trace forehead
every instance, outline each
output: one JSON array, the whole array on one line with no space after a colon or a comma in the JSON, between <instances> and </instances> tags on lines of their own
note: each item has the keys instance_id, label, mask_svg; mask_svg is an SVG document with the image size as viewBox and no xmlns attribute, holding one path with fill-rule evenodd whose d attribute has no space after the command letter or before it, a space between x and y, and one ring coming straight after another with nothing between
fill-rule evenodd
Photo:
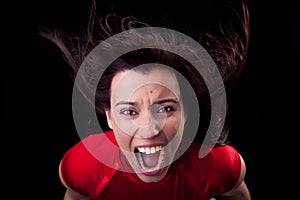
<instances>
[{"instance_id":1,"label":"forehead","mask_svg":"<svg viewBox=\"0 0 300 200\"><path fill-rule=\"evenodd\" d=\"M114 97L114 96L130 99L134 93L143 87L149 87L150 85L155 86L153 85L159 86L160 89L165 88L172 92L179 98L180 93L179 84L176 76L174 71L170 68L152 68L145 70L127 70L117 73L112 80L111 89L111 96Z\"/></svg>"}]
</instances>

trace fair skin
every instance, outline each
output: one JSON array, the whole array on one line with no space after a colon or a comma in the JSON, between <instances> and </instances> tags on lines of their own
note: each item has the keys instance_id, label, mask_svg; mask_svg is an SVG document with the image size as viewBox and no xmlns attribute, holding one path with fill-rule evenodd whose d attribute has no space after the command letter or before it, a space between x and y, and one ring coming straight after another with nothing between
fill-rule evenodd
<instances>
[{"instance_id":1,"label":"fair skin","mask_svg":"<svg viewBox=\"0 0 300 200\"><path fill-rule=\"evenodd\" d=\"M181 141L185 119L184 111L182 106L179 86L175 74L169 70L153 68L150 72L144 73L136 71L128 70L117 73L112 80L111 89L111 109L106 111L106 115L109 126L114 132L117 141L129 164L140 179L145 182L158 182L164 178L174 157L179 145ZM234 188L221 197L225 200L251 200L250 195L244 180L246 169L244 161L241 156L242 169L239 180ZM63 200L86 200L90 198L81 195L66 186L60 173L60 177L67 190ZM142 85L140 81L144 81Z\"/></svg>"},{"instance_id":2,"label":"fair skin","mask_svg":"<svg viewBox=\"0 0 300 200\"><path fill-rule=\"evenodd\" d=\"M173 161L176 151L181 141L184 119L181 103L180 91L176 76L168 70L164 69L153 69L150 73L144 74L131 70L118 73L114 78L111 86L112 90L111 105L111 109L106 112L107 120L110 127L114 132L118 143L121 149L128 161L134 171L141 180L145 182L157 182L163 179L167 172L171 162ZM167 76L169 81L165 81Z\"/></svg>"}]
</instances>

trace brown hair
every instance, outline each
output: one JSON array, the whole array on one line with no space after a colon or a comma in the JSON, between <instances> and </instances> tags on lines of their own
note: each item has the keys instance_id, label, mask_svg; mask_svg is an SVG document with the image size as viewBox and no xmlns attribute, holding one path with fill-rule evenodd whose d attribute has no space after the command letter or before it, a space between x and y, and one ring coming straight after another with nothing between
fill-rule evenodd
<instances>
[{"instance_id":1,"label":"brown hair","mask_svg":"<svg viewBox=\"0 0 300 200\"><path fill-rule=\"evenodd\" d=\"M201 116L206 116L206 120L200 122L198 137L202 139L209 123L210 108L209 105L209 95L205 84L201 76L193 66L181 57L170 52L159 49L151 49L149 48L136 50L125 54L115 60L105 71L100 79L95 99L95 107L101 118L105 109L110 109L110 87L112 79L116 73L126 69L131 69L139 65L147 63L160 63L172 67L186 77L195 91L200 105ZM131 16L125 17L121 17L114 13L109 14L104 18L98 19L96 15L96 4L94 0L93 3L87 30L83 37L72 36L62 31L54 30L50 30L46 28L41 28L38 34L54 42L62 51L66 61L72 68L74 72L74 78L85 57L100 43L106 39L122 31L142 27L146 27L151 26L146 23ZM242 4L243 14L241 18L238 14L237 16L242 27L241 30L236 30L231 26L219 25L217 34L206 33L200 42L214 60L218 68L223 79L226 90L229 91L235 84L245 65L249 41L249 15L247 7L245 3ZM219 139L219 143L225 142L227 137L227 130L226 124ZM83 94L90 102L94 102L90 99L88 94ZM182 48L188 48L183 46Z\"/></svg>"}]
</instances>

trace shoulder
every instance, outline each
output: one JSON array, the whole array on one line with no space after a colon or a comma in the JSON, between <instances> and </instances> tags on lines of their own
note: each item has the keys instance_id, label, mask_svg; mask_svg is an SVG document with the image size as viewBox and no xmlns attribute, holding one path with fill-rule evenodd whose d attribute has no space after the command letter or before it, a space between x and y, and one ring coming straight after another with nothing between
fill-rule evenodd
<instances>
[{"instance_id":1,"label":"shoulder","mask_svg":"<svg viewBox=\"0 0 300 200\"><path fill-rule=\"evenodd\" d=\"M233 146L227 145L219 145L214 147L208 156L208 164L210 161L210 165L214 166L212 168L214 172L214 174L218 174L215 178L215 182L226 186L225 191L228 191L234 187L238 180L241 172L241 158L237 150Z\"/></svg>"},{"instance_id":2,"label":"shoulder","mask_svg":"<svg viewBox=\"0 0 300 200\"><path fill-rule=\"evenodd\" d=\"M207 148L205 147L207 146L196 143L192 143L187 152L190 158L192 157L194 161L203 164L201 165L206 165L213 166L217 168L232 167L240 167L241 162L239 153L235 147L230 145L214 145L206 156L202 158L199 158L199 154L200 148ZM197 159L194 158L197 157Z\"/></svg>"},{"instance_id":3,"label":"shoulder","mask_svg":"<svg viewBox=\"0 0 300 200\"><path fill-rule=\"evenodd\" d=\"M103 189L106 184L102 181L109 173L112 176L115 170L109 167L104 163L102 161L101 155L97 154L97 152L105 152L109 151L110 145L112 143L109 143L112 132L108 132L103 134L93 134L88 136L74 146L66 152L61 161L59 169L60 176L61 180L66 187L71 189L83 195L88 196L97 196L99 192Z\"/></svg>"},{"instance_id":4,"label":"shoulder","mask_svg":"<svg viewBox=\"0 0 300 200\"><path fill-rule=\"evenodd\" d=\"M239 179L241 171L241 159L237 149L230 145L215 145L205 157L199 159L199 151L202 145L201 144L193 143L190 147L187 152L188 156L187 155L188 160L183 161L186 169L193 173L193 180L191 180L192 184L199 188L205 188L210 191L204 191L205 193L209 192L213 192L215 194L221 194L232 189L235 186Z\"/></svg>"},{"instance_id":5,"label":"shoulder","mask_svg":"<svg viewBox=\"0 0 300 200\"><path fill-rule=\"evenodd\" d=\"M219 168L219 167L223 169L226 168L237 168L237 170L240 170L240 157L238 152L236 148L230 145L215 145L210 152L207 157L207 161L210 161L214 163L217 168Z\"/></svg>"}]
</instances>

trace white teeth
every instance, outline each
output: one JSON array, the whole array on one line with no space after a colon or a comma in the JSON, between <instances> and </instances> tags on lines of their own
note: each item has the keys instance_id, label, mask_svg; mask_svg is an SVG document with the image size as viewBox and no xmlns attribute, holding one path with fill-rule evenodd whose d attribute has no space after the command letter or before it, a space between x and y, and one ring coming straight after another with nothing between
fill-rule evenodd
<instances>
[{"instance_id":1,"label":"white teeth","mask_svg":"<svg viewBox=\"0 0 300 200\"><path fill-rule=\"evenodd\" d=\"M152 147L138 147L139 152L141 153L152 154L162 150L164 150L164 146L163 148L160 144L160 146Z\"/></svg>"},{"instance_id":2,"label":"white teeth","mask_svg":"<svg viewBox=\"0 0 300 200\"><path fill-rule=\"evenodd\" d=\"M144 147L138 147L138 149L140 153L137 153L137 158L142 168L145 172L151 172L156 171L160 169L163 161L164 159L165 152L165 148L163 146L159 145L160 146ZM149 168L145 166L143 161L141 153L149 154L153 154L157 152L159 152L159 156L157 165L154 167Z\"/></svg>"},{"instance_id":3,"label":"white teeth","mask_svg":"<svg viewBox=\"0 0 300 200\"><path fill-rule=\"evenodd\" d=\"M150 154L150 148L146 147L146 154Z\"/></svg>"},{"instance_id":4,"label":"white teeth","mask_svg":"<svg viewBox=\"0 0 300 200\"><path fill-rule=\"evenodd\" d=\"M149 172L151 172L159 170L162 166L161 166L164 159L165 152L164 147L160 146L160 149L162 150L159 150L160 152L157 165L154 167L149 168L145 166L143 161L141 153L137 153L137 158L140 164L144 171ZM155 150L157 149L156 147ZM140 152L140 149L139 150ZM147 153L147 150L146 151Z\"/></svg>"},{"instance_id":5,"label":"white teeth","mask_svg":"<svg viewBox=\"0 0 300 200\"><path fill-rule=\"evenodd\" d=\"M155 150L158 151L161 149L160 146L156 146Z\"/></svg>"},{"instance_id":6,"label":"white teeth","mask_svg":"<svg viewBox=\"0 0 300 200\"><path fill-rule=\"evenodd\" d=\"M150 152L152 154L156 152L156 148L155 147L151 147Z\"/></svg>"},{"instance_id":7,"label":"white teeth","mask_svg":"<svg viewBox=\"0 0 300 200\"><path fill-rule=\"evenodd\" d=\"M138 148L139 152L144 153L145 153L145 148Z\"/></svg>"}]
</instances>

